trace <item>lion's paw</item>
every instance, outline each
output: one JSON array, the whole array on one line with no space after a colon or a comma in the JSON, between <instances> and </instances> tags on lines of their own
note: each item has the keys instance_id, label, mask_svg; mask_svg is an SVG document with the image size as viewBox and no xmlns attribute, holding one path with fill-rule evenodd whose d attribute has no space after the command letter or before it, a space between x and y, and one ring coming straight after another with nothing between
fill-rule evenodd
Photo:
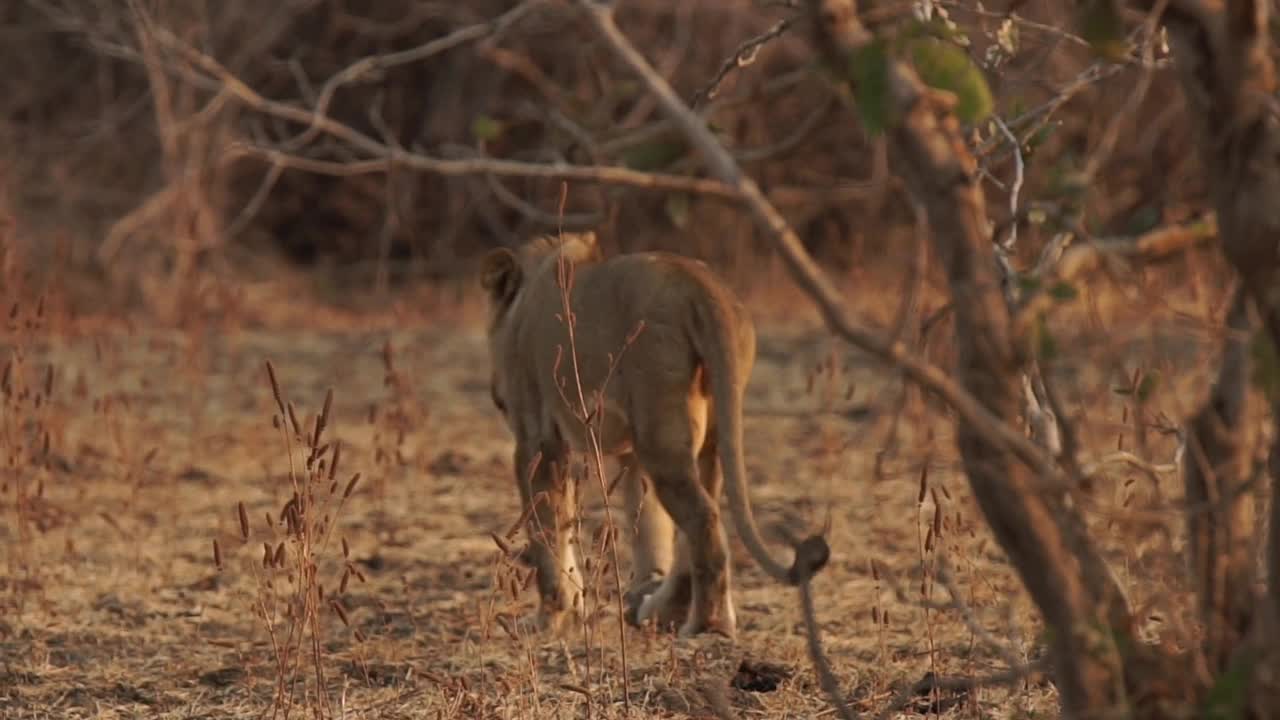
<instances>
[{"instance_id":1,"label":"lion's paw","mask_svg":"<svg viewBox=\"0 0 1280 720\"><path fill-rule=\"evenodd\" d=\"M692 578L686 574L677 574L666 577L657 589L643 599L637 614L638 624L643 624L652 621L661 630L677 627L684 621L688 612L692 591Z\"/></svg>"}]
</instances>

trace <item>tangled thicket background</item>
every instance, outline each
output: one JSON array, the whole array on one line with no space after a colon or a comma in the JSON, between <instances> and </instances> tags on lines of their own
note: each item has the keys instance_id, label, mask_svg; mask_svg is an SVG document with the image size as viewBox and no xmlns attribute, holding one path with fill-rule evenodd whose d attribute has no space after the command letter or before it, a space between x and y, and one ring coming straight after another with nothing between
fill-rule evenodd
<instances>
[{"instance_id":1,"label":"tangled thicket background","mask_svg":"<svg viewBox=\"0 0 1280 720\"><path fill-rule=\"evenodd\" d=\"M303 130L246 108L207 75L196 76L172 53L148 43L130 4L113 0L23 0L0 8L3 112L0 122L6 201L30 243L49 249L63 241L74 264L129 281L139 269L187 274L230 259L242 267L261 253L275 253L305 267L334 267L360 282L441 280L467 271L478 252L556 226L562 188L557 180L443 176L401 169L337 177L288 167L275 174L263 156L232 152L239 142L273 147ZM619 6L619 24L684 97L692 100L821 260L838 272L873 258L901 258L915 251L906 239L915 219L909 199L892 177L880 141L855 131L847 103L816 70L802 34L792 28L729 70L709 101L699 97L738 46L792 14L785 4L732 1L681 3L640 0ZM486 156L535 162L591 163L700 175L700 159L656 110L655 103L565 3L548 3L495 36L464 43L425 59L371 74L336 90L329 114L368 135L436 157ZM1035 148L1028 155L1023 196L1049 200L1072 191L1069 182L1119 112L1130 112L1085 199L1090 231L1129 234L1186 216L1203 197L1174 78L1157 71L1136 108L1128 107L1146 70L1102 64L1073 33L1071 9L1053 1L1014 2L1019 21L1004 23L1006 3L937 3L971 39L970 53L984 68L1003 119ZM138 3L148 21L171 30L263 96L309 109L325 81L360 58L405 50L500 15L516 3L318 0L271 3L229 0L216 3ZM724 200L573 182L568 189L564 226L596 228L611 248L672 248L711 259L731 272L766 260L749 218ZM1014 158L997 127L976 127L995 222L1007 217L1006 191ZM360 159L352 148L320 134L299 151L311 157L340 161Z\"/></svg>"},{"instance_id":2,"label":"tangled thicket background","mask_svg":"<svg viewBox=\"0 0 1280 720\"><path fill-rule=\"evenodd\" d=\"M828 716L790 589L768 581L735 542L734 590L743 637L729 650L620 628L599 492L583 493L584 556L596 571L591 617L571 641L543 644L507 624L534 603L527 573L507 556L522 514L511 476L511 439L494 407L474 270L483 251L555 229L595 229L607 251L663 248L706 259L755 303L760 345L744 418L753 507L762 523L830 520L831 565L813 581L828 649L848 703L885 716L1019 717L1059 710L1044 651L1055 630L987 522L956 441L966 425L904 378L905 361L840 342L782 272L771 240L704 167L704 161L574 3L399 0L9 0L0 10L0 442L0 553L0 707L38 717L260 717L265 707L343 717L727 717L723 705L761 717ZM1144 13L1126 5L1124 21L1144 58L1102 59L1079 33L1078 2L935 0L992 89L994 116L964 131L979 165L991 233L966 225L982 252L1017 228L1012 261L1028 298L1053 301L1032 328L1044 387L1060 388L1063 457L1081 477L1079 519L1131 602L1134 637L1153 647L1191 649L1187 664L1137 666L1149 717L1166 717L1150 698L1187 699L1217 682L1194 653L1203 624L1187 553L1207 536L1187 533L1183 456L1218 367L1246 366L1223 326L1234 280L1205 212L1211 208L1189 109L1161 33L1145 33ZM889 139L867 133L846 79L823 70L795 0L629 0L615 4L620 30L703 118L843 291L850 315L932 362L949 382L965 342L937 330L973 307L955 296L996 282L947 283L935 233L895 168ZM1052 237L1120 240L1107 247L1166 225L1184 238L1150 265L1099 252L1093 277L1034 287L1058 268L1034 266ZM550 167L643 171L683 190L554 177ZM299 520L297 498L308 491L335 503ZM1259 430L1267 424L1240 413L1237 428Z\"/></svg>"}]
</instances>

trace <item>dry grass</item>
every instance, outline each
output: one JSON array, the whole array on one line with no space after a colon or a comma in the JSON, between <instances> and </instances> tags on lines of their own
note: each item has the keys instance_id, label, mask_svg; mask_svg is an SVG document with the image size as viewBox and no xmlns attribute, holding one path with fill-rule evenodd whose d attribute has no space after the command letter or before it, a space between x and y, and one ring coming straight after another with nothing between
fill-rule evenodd
<instances>
[{"instance_id":1,"label":"dry grass","mask_svg":"<svg viewBox=\"0 0 1280 720\"><path fill-rule=\"evenodd\" d=\"M512 621L536 606L528 569L512 563L501 544L518 545L519 498L510 480L510 438L488 397L488 364L474 305L429 313L337 313L300 298L242 315L153 327L143 318L71 317L5 272L0 362L6 370L0 428L3 485L0 701L5 717L616 718L710 718L729 709L741 718L829 717L807 656L796 597L765 579L733 538L740 641L677 641L627 628L624 676L613 568L630 568L625 541L614 566L597 482L582 483L582 556L589 559L588 621L560 642L539 642ZM873 716L898 703L897 717L1042 717L1056 715L1055 693L1036 668L1039 626L1013 574L989 535L958 471L949 422L918 402L899 409L900 382L830 339L791 301L783 314L768 304L790 291L755 292L761 325L759 361L748 393L747 450L756 514L766 524L785 518L810 527L831 518L832 564L814 581L827 648L854 707ZM1088 291L1058 323L1060 354L1053 374L1092 456L1120 447L1167 461L1174 441L1160 433L1161 417L1182 418L1203 394L1204 316L1221 289L1154 277L1125 290ZM1089 519L1153 636L1182 640L1189 635L1175 475L1119 469L1097 480ZM1114 388L1155 367L1165 379L1141 401ZM893 292L863 290L860 303L870 315L891 319ZM1017 680L987 687L964 685L1012 669ZM931 692L925 674L946 680ZM269 358L277 389L265 378Z\"/></svg>"}]
</instances>

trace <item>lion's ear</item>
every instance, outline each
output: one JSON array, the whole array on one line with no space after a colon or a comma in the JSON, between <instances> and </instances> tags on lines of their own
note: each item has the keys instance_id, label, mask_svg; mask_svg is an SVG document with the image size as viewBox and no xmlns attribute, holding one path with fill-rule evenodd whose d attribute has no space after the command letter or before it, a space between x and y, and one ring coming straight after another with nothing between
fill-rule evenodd
<instances>
[{"instance_id":1,"label":"lion's ear","mask_svg":"<svg viewBox=\"0 0 1280 720\"><path fill-rule=\"evenodd\" d=\"M487 253L482 260L480 274L480 284L489 294L494 303L505 304L511 302L519 288L522 280L522 272L514 253L506 248L498 248Z\"/></svg>"}]
</instances>

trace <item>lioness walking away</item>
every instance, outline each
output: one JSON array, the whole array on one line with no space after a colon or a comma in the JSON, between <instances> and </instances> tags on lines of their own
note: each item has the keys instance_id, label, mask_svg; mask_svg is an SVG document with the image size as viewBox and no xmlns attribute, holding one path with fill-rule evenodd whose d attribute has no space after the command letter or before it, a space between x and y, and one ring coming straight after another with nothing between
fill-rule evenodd
<instances>
[{"instance_id":1,"label":"lioness walking away","mask_svg":"<svg viewBox=\"0 0 1280 720\"><path fill-rule=\"evenodd\" d=\"M566 472L568 452L589 449L582 411L596 412L598 391L604 394L594 417L603 454L618 456L629 469L624 479L627 514L623 523L632 528L634 569L627 614L629 622L678 623L681 638L710 631L733 637L736 630L726 535L720 519L719 500L723 474L737 531L755 560L775 579L795 583L797 572L771 558L756 528L747 496L742 445L742 397L755 360L756 332L746 309L704 263L669 253L639 253L604 259L593 233L538 237L515 249L495 249L484 258L480 280L490 299L489 337L492 365L492 396L515 438L514 471L528 521L530 544L525 558L535 567L540 597L538 628L557 632L572 613L582 611L582 579L569 540L576 491ZM562 303L561 277L569 278L575 364ZM826 561L826 545L822 542L817 563L808 565L814 571Z\"/></svg>"}]
</instances>

